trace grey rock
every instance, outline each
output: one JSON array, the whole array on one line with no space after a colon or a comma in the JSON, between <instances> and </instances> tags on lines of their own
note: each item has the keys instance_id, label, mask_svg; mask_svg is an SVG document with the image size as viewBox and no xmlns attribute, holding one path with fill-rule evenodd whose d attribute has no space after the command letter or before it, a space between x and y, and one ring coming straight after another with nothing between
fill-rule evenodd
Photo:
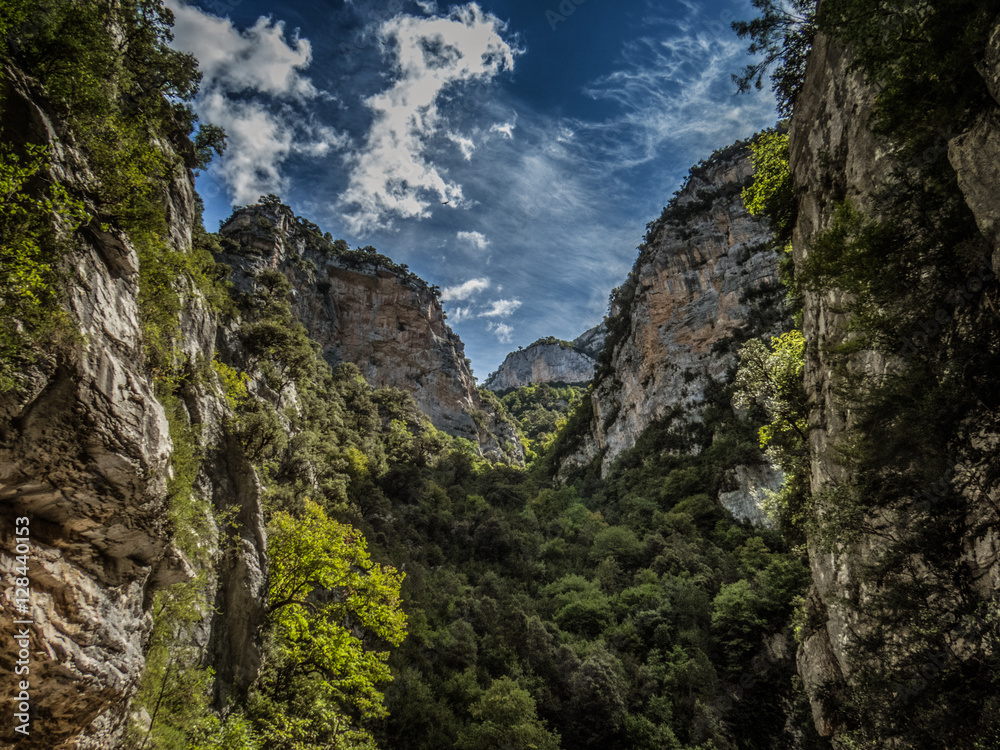
<instances>
[{"instance_id":1,"label":"grey rock","mask_svg":"<svg viewBox=\"0 0 1000 750\"><path fill-rule=\"evenodd\" d=\"M745 212L739 190L753 174L745 147L735 148L694 174L678 196L677 205L686 216L672 224L661 219L653 226L628 283L635 283L634 298L628 306L620 337L609 341L610 367L598 376L593 388L591 427L580 448L563 463L562 475L571 467L585 465L599 455L605 474L619 455L632 446L646 427L675 409L682 408L687 419L698 419L708 381L722 379L735 364L735 351L724 341L746 327L754 295L777 287L777 252L770 247L771 234L768 228ZM612 310L606 325L610 328L619 311ZM784 321L783 314L774 321L775 331Z\"/></svg>"},{"instance_id":2,"label":"grey rock","mask_svg":"<svg viewBox=\"0 0 1000 750\"><path fill-rule=\"evenodd\" d=\"M154 395L152 379L144 367L137 305L136 256L127 241L87 232L76 251L67 258L65 270L70 280L65 312L81 333L80 344L67 344L28 375L29 388L18 398L5 397L0 405L0 500L4 507L0 569L9 572L16 568L13 520L25 516L30 522L31 639L32 735L17 747L53 748L72 741L82 748L113 744L124 724L128 704L144 669L143 645L150 628L149 599L156 586L191 575L190 565L167 540L165 505L171 446L165 413ZM55 175L72 183L79 178L81 157L70 145L59 141L49 118L22 92L7 92L27 112L25 138L50 144ZM14 695L13 653L0 649L0 692ZM0 637L10 644L14 626L11 617L0 623ZM5 574L4 587L14 579Z\"/></svg>"},{"instance_id":3,"label":"grey rock","mask_svg":"<svg viewBox=\"0 0 1000 750\"><path fill-rule=\"evenodd\" d=\"M830 226L838 200L847 197L861 210L867 210L870 196L882 182L890 163L888 148L878 143L867 127L874 94L860 74L852 71L849 53L822 35L818 35L808 62L804 86L790 130L790 165L799 200L798 218L792 235L796 267L806 262L811 239ZM849 410L836 396L835 366L829 352L848 336L844 294L836 292L807 292L804 303L803 332L809 345L805 360L805 388L812 406L810 418L811 486L814 496L848 479L847 471L838 459L837 444L852 422ZM829 737L838 731L838 709L828 690L850 674L848 634L856 619L844 602L845 585L850 579L850 568L844 563L849 556L828 554L814 541L808 551L814 584L807 603L808 621L824 623L806 633L798 654L798 668L807 690L816 727L821 734ZM857 357L858 367L873 355L864 352ZM871 372L879 372L884 363L871 361Z\"/></svg>"},{"instance_id":4,"label":"grey rock","mask_svg":"<svg viewBox=\"0 0 1000 750\"><path fill-rule=\"evenodd\" d=\"M490 376L483 387L499 393L531 384L556 383L580 385L585 384L592 379L596 362L593 357L567 342L551 343L543 339L525 348L509 353L495 373Z\"/></svg>"},{"instance_id":5,"label":"grey rock","mask_svg":"<svg viewBox=\"0 0 1000 750\"><path fill-rule=\"evenodd\" d=\"M167 513L167 492L172 446L166 415L155 395L154 374L146 367L138 304L138 257L129 236L95 222L84 228L63 269L67 278L64 310L80 338L65 343L25 375L22 393L0 397L0 496L6 521L0 529L0 571L10 574L18 568L12 520L23 515L30 523L32 727L30 739L18 741L18 748L118 748L145 665L144 649L153 624L151 609L156 591L204 572L216 607L207 608L194 642L219 676L217 691L222 696L237 695L250 685L259 664L266 564L259 486L253 470L225 438L226 403L210 384L193 385L182 391L183 407L209 455L195 490L206 505L237 509L233 534L246 542L220 550L214 519L206 512L207 533L196 561L183 554L172 539ZM9 87L5 104L24 115L13 138L49 145L52 176L82 195L93 184L84 157L23 88ZM182 354L193 364L213 359L218 320L197 289L181 289L185 310L181 320ZM192 173L180 167L166 184L167 228L175 250L190 250L195 205ZM0 649L0 691L15 695L12 651ZM11 642L12 619L0 623L0 637ZM212 632L226 635L210 643Z\"/></svg>"},{"instance_id":6,"label":"grey rock","mask_svg":"<svg viewBox=\"0 0 1000 750\"><path fill-rule=\"evenodd\" d=\"M219 259L233 267L232 280L240 291L253 290L255 275L268 268L282 271L294 285L293 310L332 366L344 361L356 364L365 378L374 387L395 387L409 392L434 425L452 435L472 440L488 458L523 464L523 448L480 397L461 340L446 323L444 312L436 296L424 281L374 260L349 264L309 247L298 227L296 218L287 206L267 207L255 204L237 213L221 230L244 248L240 254L226 254ZM272 228L262 231L260 220Z\"/></svg>"},{"instance_id":7,"label":"grey rock","mask_svg":"<svg viewBox=\"0 0 1000 750\"><path fill-rule=\"evenodd\" d=\"M767 463L755 466L737 466L730 481L737 487L730 491L720 492L719 501L737 520L749 523L755 526L772 527L773 522L764 511L765 503L768 493L776 493L782 486L785 477L779 470Z\"/></svg>"},{"instance_id":8,"label":"grey rock","mask_svg":"<svg viewBox=\"0 0 1000 750\"><path fill-rule=\"evenodd\" d=\"M892 147L867 129L877 89L853 68L850 52L821 34L816 37L791 127L790 163L800 206L793 237L795 266L800 269L808 260L809 248L816 237L831 226L837 203L847 197L855 207L878 218L872 197L883 191L898 166ZM808 694L817 731L837 742L842 728L835 688L854 679L859 647L869 628L862 616L866 604L877 592L877 582L860 582L865 563L879 557L892 538L904 538L913 524L887 510L869 510L862 522L868 531L855 542L838 544L833 550L810 534L808 545L813 584L806 602L806 629L798 653L798 669ZM833 489L853 479L838 450L855 427L857 412L839 396L844 372L862 372L876 378L906 365L901 357L887 357L872 351L856 351L845 363L835 360L833 352L852 338L844 310L850 297L836 290L822 292L808 291L804 297L803 332L806 338L805 387L810 405L810 482L818 518L835 511ZM995 162L1000 154L999 120L995 111L982 114L968 131L950 139L947 156L957 175L959 186L983 236L993 244L995 271L998 216L995 197L1000 178ZM966 542L955 565L971 573L972 587L938 586L928 609L944 613L958 607L957 602L994 596L1000 576L996 527L985 496L976 497L977 489L968 494L970 517L964 520L968 528L980 530ZM999 74L996 30L981 73L995 92ZM995 455L997 436L984 433L977 438L988 455ZM961 477L987 468L958 467L954 486L975 486ZM906 563L918 575L929 567L918 551ZM888 672L894 668L892 643L885 646L881 668ZM964 653L960 640L951 648L957 659ZM885 747L899 747L896 738L882 738ZM897 641L905 643L907 634L899 632Z\"/></svg>"},{"instance_id":9,"label":"grey rock","mask_svg":"<svg viewBox=\"0 0 1000 750\"><path fill-rule=\"evenodd\" d=\"M573 346L577 349L583 352L595 360L598 358L604 347L607 335L607 324L605 319L599 325L588 330L572 341Z\"/></svg>"},{"instance_id":10,"label":"grey rock","mask_svg":"<svg viewBox=\"0 0 1000 750\"><path fill-rule=\"evenodd\" d=\"M985 113L978 118L973 128L949 141L948 154L949 160L956 172L959 186L969 207L973 212L979 229L992 246L992 272L1000 275L1000 207L997 200L997 187L1000 183L1000 110ZM1000 61L998 61L997 75L1000 76Z\"/></svg>"}]
</instances>

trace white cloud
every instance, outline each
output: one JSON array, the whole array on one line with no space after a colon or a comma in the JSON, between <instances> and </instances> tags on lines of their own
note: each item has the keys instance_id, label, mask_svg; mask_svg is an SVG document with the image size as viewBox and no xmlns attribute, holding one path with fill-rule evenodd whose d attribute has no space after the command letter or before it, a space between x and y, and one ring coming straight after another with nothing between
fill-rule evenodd
<instances>
[{"instance_id":1,"label":"white cloud","mask_svg":"<svg viewBox=\"0 0 1000 750\"><path fill-rule=\"evenodd\" d=\"M456 324L468 318L473 317L471 307L458 307L448 313L448 319L452 325Z\"/></svg>"},{"instance_id":2,"label":"white cloud","mask_svg":"<svg viewBox=\"0 0 1000 750\"><path fill-rule=\"evenodd\" d=\"M175 18L173 47L194 55L203 74L200 91L193 106L201 121L218 125L227 131L227 150L211 167L212 173L224 183L234 201L241 203L254 202L261 194L285 192L289 182L282 172L282 164L292 153L320 157L348 145L348 137L327 126L316 124L303 109L307 102L321 95L302 71L311 63L310 42L293 33L287 42L284 23L261 16L251 28L241 31L228 19L220 18L174 0L167 0Z\"/></svg>"},{"instance_id":3,"label":"white cloud","mask_svg":"<svg viewBox=\"0 0 1000 750\"><path fill-rule=\"evenodd\" d=\"M447 135L448 139L455 143L459 148L466 161L471 161L472 155L476 148L475 141L458 133L450 132Z\"/></svg>"},{"instance_id":4,"label":"white cloud","mask_svg":"<svg viewBox=\"0 0 1000 750\"><path fill-rule=\"evenodd\" d=\"M375 115L362 151L348 162L351 169L349 184L341 200L351 227L357 234L388 226L394 218L426 218L433 201L460 205L464 199L461 186L451 180L429 157L429 141L436 135L451 132L438 107L441 96L456 87L476 81L488 81L512 67L516 51L501 36L507 26L494 15L483 12L475 2L453 8L447 16L419 17L401 14L382 24L378 37L394 57L395 82L388 89L364 101ZM475 143L453 134L450 139L458 143L465 158L470 158Z\"/></svg>"},{"instance_id":5,"label":"white cloud","mask_svg":"<svg viewBox=\"0 0 1000 750\"><path fill-rule=\"evenodd\" d=\"M497 339L502 343L511 343L512 341L513 327L503 323L492 323L488 325L488 329L497 336Z\"/></svg>"},{"instance_id":6,"label":"white cloud","mask_svg":"<svg viewBox=\"0 0 1000 750\"><path fill-rule=\"evenodd\" d=\"M508 139L513 139L513 131L516 126L516 122L508 122L501 124L493 124L490 129L490 132L495 132L499 133Z\"/></svg>"},{"instance_id":7,"label":"white cloud","mask_svg":"<svg viewBox=\"0 0 1000 750\"><path fill-rule=\"evenodd\" d=\"M456 234L458 241L467 242L479 250L485 250L491 244L489 239L484 235L477 231L460 231Z\"/></svg>"},{"instance_id":8,"label":"white cloud","mask_svg":"<svg viewBox=\"0 0 1000 750\"><path fill-rule=\"evenodd\" d=\"M213 171L228 186L235 201L239 203L253 203L260 195L270 193L280 194L287 186L287 180L280 174L280 163L292 152L293 142L292 131L258 102L232 102L220 92L214 91L199 98L198 113L205 120L221 126L226 130L229 144L224 157L212 166Z\"/></svg>"},{"instance_id":9,"label":"white cloud","mask_svg":"<svg viewBox=\"0 0 1000 750\"><path fill-rule=\"evenodd\" d=\"M490 303L491 306L486 310L480 313L478 317L509 317L515 310L521 306L521 301L516 299L500 299Z\"/></svg>"},{"instance_id":10,"label":"white cloud","mask_svg":"<svg viewBox=\"0 0 1000 750\"><path fill-rule=\"evenodd\" d=\"M207 14L192 6L182 5L176 0L167 0L166 4L175 15L173 46L195 56L204 75L203 84L210 88L219 87L229 92L254 91L280 96L311 98L319 93L310 80L300 73L310 65L312 55L310 42L293 32L290 43L285 41L285 23L261 16L253 26L243 31L238 30L229 19Z\"/></svg>"},{"instance_id":11,"label":"white cloud","mask_svg":"<svg viewBox=\"0 0 1000 750\"><path fill-rule=\"evenodd\" d=\"M443 289L440 298L443 301L463 301L475 294L490 287L490 281L486 278L475 278L461 284Z\"/></svg>"}]
</instances>

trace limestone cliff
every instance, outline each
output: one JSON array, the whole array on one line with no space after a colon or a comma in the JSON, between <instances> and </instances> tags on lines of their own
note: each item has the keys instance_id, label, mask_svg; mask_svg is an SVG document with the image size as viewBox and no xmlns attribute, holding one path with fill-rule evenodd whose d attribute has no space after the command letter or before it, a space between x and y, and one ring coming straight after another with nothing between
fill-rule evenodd
<instances>
[{"instance_id":1,"label":"limestone cliff","mask_svg":"<svg viewBox=\"0 0 1000 750\"><path fill-rule=\"evenodd\" d=\"M574 347L596 360L603 349L607 338L607 321L605 320L598 325L590 329L579 336L571 342Z\"/></svg>"},{"instance_id":2,"label":"limestone cliff","mask_svg":"<svg viewBox=\"0 0 1000 750\"><path fill-rule=\"evenodd\" d=\"M288 207L273 203L251 206L235 213L221 229L228 250L219 258L233 269L231 279L242 292L252 289L255 275L268 268L282 271L294 285L294 311L331 366L344 361L356 364L369 383L376 387L396 387L410 392L438 429L474 441L487 457L521 463L524 455L513 426L500 419L479 397L462 342L446 323L436 292L424 281L371 248L354 252L322 235L316 226L295 216Z\"/></svg>"},{"instance_id":3,"label":"limestone cliff","mask_svg":"<svg viewBox=\"0 0 1000 750\"><path fill-rule=\"evenodd\" d=\"M586 384L592 379L596 363L594 349L604 344L601 332L603 324L587 332L573 342L562 341L551 337L539 340L526 347L510 353L498 369L487 378L484 387L497 392L502 392L528 385L542 383L576 385ZM580 341L582 345L578 346L576 341Z\"/></svg>"},{"instance_id":4,"label":"limestone cliff","mask_svg":"<svg viewBox=\"0 0 1000 750\"><path fill-rule=\"evenodd\" d=\"M739 193L753 176L746 143L739 143L715 154L709 161L698 166L660 218L652 223L628 281L613 294L606 341L599 363L591 402L593 411L590 429L576 453L564 465L586 465L599 456L605 473L620 453L633 446L645 427L677 407L684 407L688 418L696 419L708 382L722 379L735 364L735 340L777 329L784 319L778 280L778 252L771 247L768 228L745 212Z\"/></svg>"},{"instance_id":5,"label":"limestone cliff","mask_svg":"<svg viewBox=\"0 0 1000 750\"><path fill-rule=\"evenodd\" d=\"M866 507L852 523L853 542L824 543L819 532L810 534L809 553L813 582L805 613L808 624L798 652L798 668L810 697L816 728L842 748L851 729L845 691L870 691L861 671L874 652L878 671L899 683L880 710L906 717L923 712L915 706L933 692L943 670L932 658L915 656L916 666L903 667L904 645L915 640L911 622L899 623L878 651L869 650L881 623L866 620L866 611L901 579L931 591L920 607L925 627L941 635L948 672L972 674L991 649L980 642L989 626L959 626L961 613L990 601L1000 586L1000 544L989 479L996 454L983 458L981 447L995 444L997 427L989 411L977 405L958 434L928 437L942 454L974 457L960 460L934 482L891 507ZM990 278L1000 272L997 238L996 196L1000 181L996 166L1000 157L1000 108L990 107L976 115L972 126L948 135L950 141L923 154L919 165L899 161L897 144L872 133L869 120L880 90L852 66L851 50L821 34L815 40L791 125L791 169L798 199L798 217L793 236L796 269L806 270L815 241L836 222L836 206L845 199L861 211L877 216L888 184L903 173L913 180L922 164L935 164L944 148L955 172L941 181L958 186L992 254L992 268L974 272L956 291L973 301ZM805 385L810 404L810 481L819 521L845 513L845 489L857 480L856 467L846 460L842 450L858 429L859 413L852 400L844 397L847 373L864 373L871 383L906 372L917 362L947 361L961 339L961 324L950 333L948 345L927 335L914 346L855 352L845 359L837 350L856 335L848 325L852 296L836 289L805 292L802 330L806 338ZM957 535L946 553L933 553L914 543L919 525L944 512L947 495L948 512L956 515L949 532ZM877 725L869 704L853 722L878 736L879 747L914 747L902 723ZM996 28L979 72L1000 104L1000 27ZM912 548L894 564L908 573L872 580L865 572L879 559L908 542ZM952 325L953 308L918 312L926 328ZM972 678L957 693L972 696L982 687ZM927 746L955 747L938 737Z\"/></svg>"},{"instance_id":6,"label":"limestone cliff","mask_svg":"<svg viewBox=\"0 0 1000 750\"><path fill-rule=\"evenodd\" d=\"M848 72L850 61L842 48L821 36L817 40L810 58L803 94L791 126L791 169L799 194L799 214L792 241L800 260L813 237L830 225L837 198L850 197L863 207L886 167L879 158L885 155L866 126L871 110L873 93L860 75ZM825 297L806 294L802 329L808 341L816 341L817 347L809 347L805 365L805 383L813 408L810 422L811 474L812 492L819 493L830 485L848 478L836 455L836 444L847 428L849 413L833 396L832 363L826 360L830 347L842 342L846 332L846 316L842 313L844 294L831 293ZM825 686L840 682L849 670L847 635L854 623L839 596L850 573L838 566L833 555L816 548L810 554L814 585L809 605L822 614L825 626L806 634L799 651L799 669L812 702L814 718L821 735L834 734L836 709L819 697ZM835 191L820 183L824 171L819 167L823 153L838 154L841 183ZM882 361L871 364L883 369Z\"/></svg>"},{"instance_id":7,"label":"limestone cliff","mask_svg":"<svg viewBox=\"0 0 1000 750\"><path fill-rule=\"evenodd\" d=\"M117 746L128 715L129 703L142 676L154 594L163 587L195 577L193 561L175 545L167 508L173 446L166 410L156 396L155 374L145 365L146 344L140 324L138 254L127 234L95 221L79 232L65 261L67 324L79 331L23 376L25 387L0 401L0 500L4 507L0 558L5 598L11 603L15 558L14 518L24 517L30 530L26 569L31 587L30 606L21 619L29 620L31 735L17 740L17 748L89 748ZM251 538L254 544L225 552L223 565L206 580L208 600L221 595L215 626L227 632L213 661L225 683L235 668L254 670L255 615L260 613L264 566L261 522L252 480L237 451L226 451L222 425L227 413L225 402L210 384L191 384L174 415L199 426L201 444L218 472L201 474L196 492L206 513L211 504L243 508L233 528L237 535ZM26 82L15 76L3 102L19 127L5 127L5 136L16 142L47 145L52 155L50 175L90 204L88 165L69 137L35 100ZM164 189L172 250L190 251L195 204L192 173L177 157L177 165ZM212 360L217 322L198 290L185 288L186 310L179 323L186 351ZM15 696L14 651L0 650L0 691ZM218 533L209 514L201 545L207 558L215 556ZM13 617L0 622L0 637L12 644ZM242 476L240 489L215 477ZM2 742L14 741L10 721L2 730ZM239 607L225 606L226 591ZM198 646L208 649L207 631Z\"/></svg>"}]
</instances>

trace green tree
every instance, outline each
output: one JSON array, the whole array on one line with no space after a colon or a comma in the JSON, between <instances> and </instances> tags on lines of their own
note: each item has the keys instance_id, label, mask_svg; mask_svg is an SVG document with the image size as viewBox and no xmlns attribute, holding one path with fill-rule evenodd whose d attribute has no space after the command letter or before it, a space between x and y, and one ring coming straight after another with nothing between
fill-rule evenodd
<instances>
[{"instance_id":1,"label":"green tree","mask_svg":"<svg viewBox=\"0 0 1000 750\"><path fill-rule=\"evenodd\" d=\"M714 599L712 615L712 626L724 647L731 671L735 671L751 652L760 647L766 622L761 611L763 605L759 593L755 591L748 580L742 579L731 584L724 585Z\"/></svg>"},{"instance_id":2,"label":"green tree","mask_svg":"<svg viewBox=\"0 0 1000 750\"><path fill-rule=\"evenodd\" d=\"M789 166L789 137L787 132L771 131L760 135L751 144L751 161L754 171L754 182L743 190L741 196L747 211L754 216L767 218L778 245L783 245L790 241L797 210L797 203L795 198Z\"/></svg>"},{"instance_id":3,"label":"green tree","mask_svg":"<svg viewBox=\"0 0 1000 750\"><path fill-rule=\"evenodd\" d=\"M734 403L737 407L762 409L768 421L759 428L760 445L785 474L785 484L779 495L772 499L770 511L788 530L803 519L802 513L808 493L808 407L803 380L805 339L800 331L793 330L772 339L769 346L756 338L748 342L739 351L740 362L734 383Z\"/></svg>"},{"instance_id":4,"label":"green tree","mask_svg":"<svg viewBox=\"0 0 1000 750\"><path fill-rule=\"evenodd\" d=\"M805 64L816 30L816 0L752 0L753 5L761 14L749 21L736 21L731 24L740 38L750 38L748 50L751 55L763 57L756 62L748 64L740 74L734 74L733 79L740 93L747 93L751 88L762 89L764 76L773 68L771 75L772 89L776 95L778 110L782 116L790 116L804 78Z\"/></svg>"},{"instance_id":5,"label":"green tree","mask_svg":"<svg viewBox=\"0 0 1000 750\"><path fill-rule=\"evenodd\" d=\"M311 736L314 741L339 743L349 736L366 737L362 722L386 715L380 686L392 679L387 663L389 646L399 646L406 634L406 618L399 601L402 572L371 562L364 537L356 529L329 518L318 504L307 500L301 518L285 512L276 513L270 525L268 551L271 570L268 596L270 633L275 644L277 664L270 685L270 698L282 700L282 687L298 676L307 678L311 690L296 699L309 698L312 708L296 707L295 716L323 715L323 721L314 718L307 727L296 729L299 735Z\"/></svg>"},{"instance_id":6,"label":"green tree","mask_svg":"<svg viewBox=\"0 0 1000 750\"><path fill-rule=\"evenodd\" d=\"M227 143L227 134L220 126L209 124L205 124L200 127L194 139L194 143L196 154L196 168L202 170L208 166L212 159L214 154L220 156L224 153Z\"/></svg>"},{"instance_id":7,"label":"green tree","mask_svg":"<svg viewBox=\"0 0 1000 750\"><path fill-rule=\"evenodd\" d=\"M493 681L490 686L471 707L470 712L475 722L461 733L455 747L461 750L504 750L515 748L522 750L559 750L560 738L558 734L547 729L536 713L536 702L529 692L507 676Z\"/></svg>"},{"instance_id":8,"label":"green tree","mask_svg":"<svg viewBox=\"0 0 1000 750\"><path fill-rule=\"evenodd\" d=\"M192 645L193 631L201 622L205 605L204 581L201 577L189 582L178 583L156 593L153 605L154 625L145 656L145 668L134 702L135 709L144 709L149 716L147 725L141 728L137 721L129 725L125 739L125 747L129 750L187 750L192 736L216 736L220 727L209 709L213 673L201 665L199 649Z\"/></svg>"},{"instance_id":9,"label":"green tree","mask_svg":"<svg viewBox=\"0 0 1000 750\"><path fill-rule=\"evenodd\" d=\"M602 642L598 642L592 653L585 659L569 680L571 695L569 708L576 730L575 747L604 747L617 744L620 740L620 731L627 715L627 695L628 687L623 667L619 659L604 646Z\"/></svg>"}]
</instances>

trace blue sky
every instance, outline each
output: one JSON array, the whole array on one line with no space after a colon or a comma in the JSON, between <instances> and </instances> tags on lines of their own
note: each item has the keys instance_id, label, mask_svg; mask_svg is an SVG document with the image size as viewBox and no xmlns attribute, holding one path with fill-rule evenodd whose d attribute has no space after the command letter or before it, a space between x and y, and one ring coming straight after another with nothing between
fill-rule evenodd
<instances>
[{"instance_id":1,"label":"blue sky","mask_svg":"<svg viewBox=\"0 0 1000 750\"><path fill-rule=\"evenodd\" d=\"M195 106L201 120L223 126L229 134L228 152L197 178L211 231L235 204L253 203L261 194L276 193L298 213L354 246L372 245L444 290L443 303L481 381L509 351L547 335L571 339L602 320L610 291L625 279L648 222L656 218L691 166L717 149L775 123L774 100L767 91L738 96L729 77L746 63L744 45L729 28L731 20L753 16L749 1L498 0L452 5L434 1L294 0L280 5L251 0L166 1L176 15L174 45L197 56L205 76Z\"/></svg>"}]
</instances>

